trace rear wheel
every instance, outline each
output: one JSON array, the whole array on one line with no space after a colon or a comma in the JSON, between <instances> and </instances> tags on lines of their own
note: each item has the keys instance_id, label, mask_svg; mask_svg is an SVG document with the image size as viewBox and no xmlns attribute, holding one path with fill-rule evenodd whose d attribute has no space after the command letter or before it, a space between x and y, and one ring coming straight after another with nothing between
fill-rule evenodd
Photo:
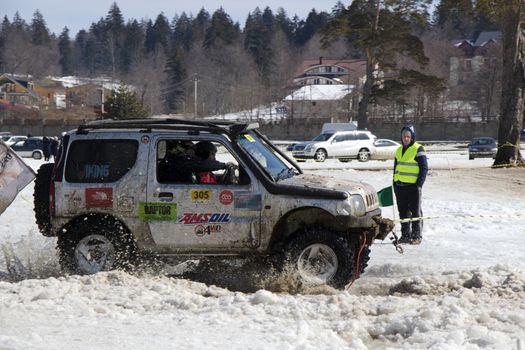
<instances>
[{"instance_id":1,"label":"rear wheel","mask_svg":"<svg viewBox=\"0 0 525 350\"><path fill-rule=\"evenodd\" d=\"M370 156L370 152L368 149L364 148L361 148L358 153L358 157L357 157L360 162L366 162L369 160Z\"/></svg>"},{"instance_id":2,"label":"rear wheel","mask_svg":"<svg viewBox=\"0 0 525 350\"><path fill-rule=\"evenodd\" d=\"M322 149L320 149L315 152L315 156L314 157L315 161L319 162L323 162L325 161L327 157L327 153L326 150Z\"/></svg>"},{"instance_id":3,"label":"rear wheel","mask_svg":"<svg viewBox=\"0 0 525 350\"><path fill-rule=\"evenodd\" d=\"M50 189L52 173L53 173L54 163L45 163L39 168L36 175L34 189L34 209L36 222L41 233L45 236L52 236L50 218L50 201L49 203L50 195Z\"/></svg>"},{"instance_id":4,"label":"rear wheel","mask_svg":"<svg viewBox=\"0 0 525 350\"><path fill-rule=\"evenodd\" d=\"M34 151L32 154L32 158L36 160L38 160L42 158L42 153L38 152L39 151Z\"/></svg>"},{"instance_id":5,"label":"rear wheel","mask_svg":"<svg viewBox=\"0 0 525 350\"><path fill-rule=\"evenodd\" d=\"M129 232L121 223L98 218L95 220L81 220L71 225L58 237L57 246L59 256L59 260L62 270L68 273L89 274L117 269L128 269L132 267L135 258L137 254L137 248Z\"/></svg>"},{"instance_id":6,"label":"rear wheel","mask_svg":"<svg viewBox=\"0 0 525 350\"><path fill-rule=\"evenodd\" d=\"M339 289L344 288L353 277L355 270L355 263L354 254L348 243L347 239L335 232L330 230L316 228L318 229L306 229L299 232L293 237L285 247L286 261L296 274L301 283L308 286L313 286L327 284Z\"/></svg>"}]
</instances>

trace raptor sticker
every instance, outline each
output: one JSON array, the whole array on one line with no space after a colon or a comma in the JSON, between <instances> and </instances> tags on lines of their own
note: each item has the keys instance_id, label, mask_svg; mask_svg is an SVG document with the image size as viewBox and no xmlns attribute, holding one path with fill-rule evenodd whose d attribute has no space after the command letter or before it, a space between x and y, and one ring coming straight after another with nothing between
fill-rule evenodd
<instances>
[{"instance_id":1,"label":"raptor sticker","mask_svg":"<svg viewBox=\"0 0 525 350\"><path fill-rule=\"evenodd\" d=\"M211 223L217 223L215 224L223 223L227 223L231 222L231 213L184 213L182 217L177 222L186 225L198 224Z\"/></svg>"},{"instance_id":2,"label":"raptor sticker","mask_svg":"<svg viewBox=\"0 0 525 350\"><path fill-rule=\"evenodd\" d=\"M154 220L163 221L172 221L176 220L177 216L177 203L147 203L141 202L139 205L139 218L143 221L156 221Z\"/></svg>"}]
</instances>

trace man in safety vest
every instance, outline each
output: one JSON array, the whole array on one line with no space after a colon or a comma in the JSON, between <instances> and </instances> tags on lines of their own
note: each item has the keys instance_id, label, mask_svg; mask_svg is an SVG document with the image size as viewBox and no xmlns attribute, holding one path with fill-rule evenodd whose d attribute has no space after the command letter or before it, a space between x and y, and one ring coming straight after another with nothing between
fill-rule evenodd
<instances>
[{"instance_id":1,"label":"man in safety vest","mask_svg":"<svg viewBox=\"0 0 525 350\"><path fill-rule=\"evenodd\" d=\"M416 135L414 126L404 126L401 131L402 146L397 149L395 156L393 182L400 219L415 218L422 217L421 204L421 190L425 181L428 170L428 166L425 148L416 142ZM400 243L420 244L422 239L422 219L410 222L401 223L401 234Z\"/></svg>"}]
</instances>

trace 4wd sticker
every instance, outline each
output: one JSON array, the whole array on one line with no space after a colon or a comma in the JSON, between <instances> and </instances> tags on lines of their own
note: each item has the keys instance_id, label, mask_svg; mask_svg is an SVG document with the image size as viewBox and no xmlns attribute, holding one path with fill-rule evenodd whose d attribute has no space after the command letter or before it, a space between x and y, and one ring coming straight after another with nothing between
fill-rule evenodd
<instances>
[{"instance_id":1,"label":"4wd sticker","mask_svg":"<svg viewBox=\"0 0 525 350\"><path fill-rule=\"evenodd\" d=\"M191 193L191 197L192 201L203 200L210 200L211 198L211 190L192 190Z\"/></svg>"},{"instance_id":2,"label":"4wd sticker","mask_svg":"<svg viewBox=\"0 0 525 350\"><path fill-rule=\"evenodd\" d=\"M205 225L199 225L195 227L195 233L198 237L202 237L205 235L210 235L213 233L218 233L222 231L222 227L221 225L213 224L214 225L209 225L203 226Z\"/></svg>"},{"instance_id":3,"label":"4wd sticker","mask_svg":"<svg viewBox=\"0 0 525 350\"><path fill-rule=\"evenodd\" d=\"M86 188L85 191L86 204L86 208L105 208L113 206L113 192L112 188Z\"/></svg>"},{"instance_id":4,"label":"4wd sticker","mask_svg":"<svg viewBox=\"0 0 525 350\"><path fill-rule=\"evenodd\" d=\"M139 205L139 218L143 221L152 221L156 220L165 221L176 220L177 216L177 203L147 203L141 202Z\"/></svg>"},{"instance_id":5,"label":"4wd sticker","mask_svg":"<svg viewBox=\"0 0 525 350\"><path fill-rule=\"evenodd\" d=\"M177 222L187 225L207 223L227 223L231 222L231 214L227 213L184 213L182 217Z\"/></svg>"}]
</instances>

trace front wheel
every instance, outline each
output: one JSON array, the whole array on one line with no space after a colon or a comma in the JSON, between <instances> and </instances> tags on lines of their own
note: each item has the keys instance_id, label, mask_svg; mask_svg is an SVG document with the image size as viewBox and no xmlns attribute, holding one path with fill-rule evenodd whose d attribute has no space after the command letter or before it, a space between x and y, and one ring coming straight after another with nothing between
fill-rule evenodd
<instances>
[{"instance_id":1,"label":"front wheel","mask_svg":"<svg viewBox=\"0 0 525 350\"><path fill-rule=\"evenodd\" d=\"M42 158L42 153L41 153L37 151L36 151L32 153L32 157L33 159L38 160Z\"/></svg>"},{"instance_id":2,"label":"front wheel","mask_svg":"<svg viewBox=\"0 0 525 350\"><path fill-rule=\"evenodd\" d=\"M326 160L327 156L327 152L324 149L320 149L315 152L315 156L314 157L315 161L320 162L324 162Z\"/></svg>"},{"instance_id":3,"label":"front wheel","mask_svg":"<svg viewBox=\"0 0 525 350\"><path fill-rule=\"evenodd\" d=\"M325 229L307 229L299 232L293 237L285 247L286 261L295 273L302 284L309 286L313 286L327 284L339 289L343 289L349 282L353 278L355 270L355 264L354 253L345 238L336 232Z\"/></svg>"}]
</instances>

